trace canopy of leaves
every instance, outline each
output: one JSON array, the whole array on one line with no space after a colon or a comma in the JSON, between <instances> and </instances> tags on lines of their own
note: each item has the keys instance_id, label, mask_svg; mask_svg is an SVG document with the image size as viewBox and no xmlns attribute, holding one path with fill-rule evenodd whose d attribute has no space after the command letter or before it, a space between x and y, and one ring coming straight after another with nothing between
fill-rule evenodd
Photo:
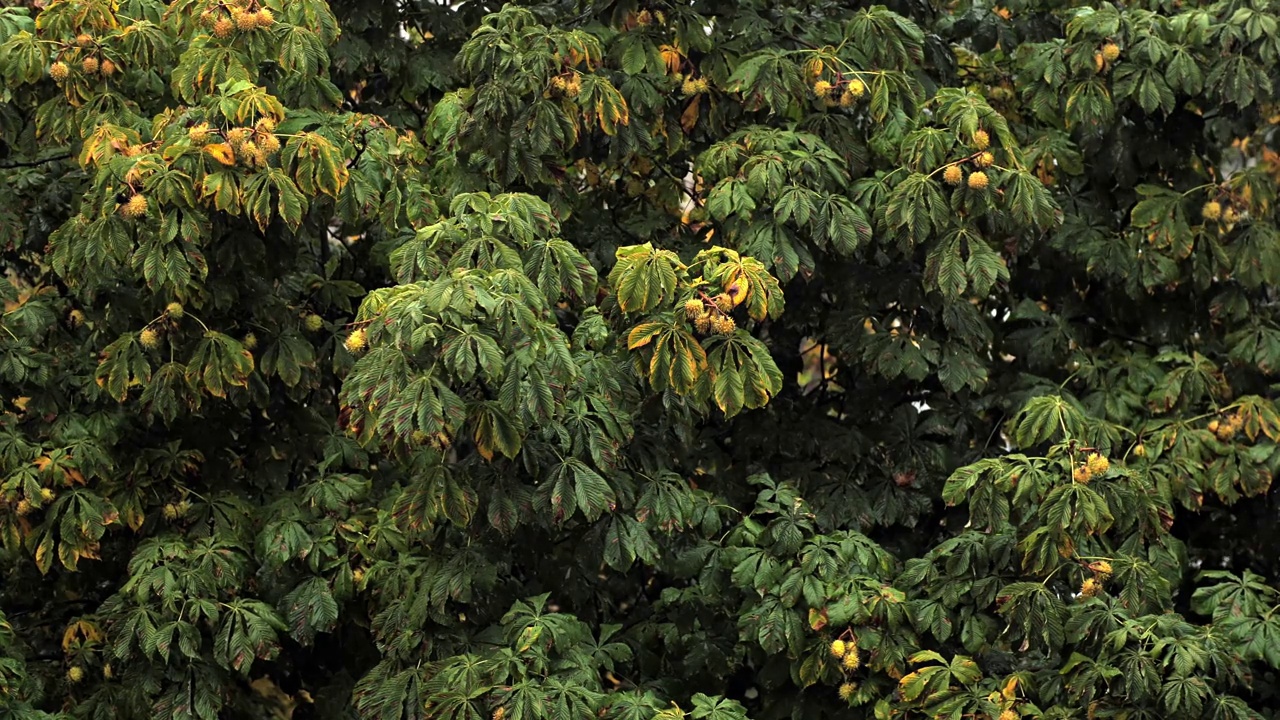
<instances>
[{"instance_id":1,"label":"canopy of leaves","mask_svg":"<svg viewBox=\"0 0 1280 720\"><path fill-rule=\"evenodd\" d=\"M523 3L332 0L33 0L0 9L0 720L510 720L1137 719L1240 720L1280 715L1280 539L1271 480L1280 466L1279 142L1280 2L862 3L821 0L532 0Z\"/></svg>"}]
</instances>

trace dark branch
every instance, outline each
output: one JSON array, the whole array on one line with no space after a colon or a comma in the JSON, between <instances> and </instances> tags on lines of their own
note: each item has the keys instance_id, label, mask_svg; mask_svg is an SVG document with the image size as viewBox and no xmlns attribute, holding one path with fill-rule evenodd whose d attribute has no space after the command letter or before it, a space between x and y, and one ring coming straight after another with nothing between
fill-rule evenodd
<instances>
[{"instance_id":1,"label":"dark branch","mask_svg":"<svg viewBox=\"0 0 1280 720\"><path fill-rule=\"evenodd\" d=\"M47 163L63 160L72 157L72 153L68 152L63 154L58 155L39 160L0 165L0 170L4 170L28 167L35 167Z\"/></svg>"}]
</instances>

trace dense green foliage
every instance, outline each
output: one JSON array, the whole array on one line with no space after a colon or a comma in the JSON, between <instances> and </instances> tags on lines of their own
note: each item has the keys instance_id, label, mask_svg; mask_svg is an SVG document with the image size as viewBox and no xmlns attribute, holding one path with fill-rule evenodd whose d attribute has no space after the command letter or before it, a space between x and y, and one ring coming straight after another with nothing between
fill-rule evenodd
<instances>
[{"instance_id":1,"label":"dense green foliage","mask_svg":"<svg viewBox=\"0 0 1280 720\"><path fill-rule=\"evenodd\" d=\"M824 718L1268 718L1280 716L1280 564L1271 483L1279 457L1280 255L1273 85L1280 77L1280 1L1148 1L1075 7L1046 0L868 5L820 0L394 3L339 0L50 0L0 8L0 582L0 718L483 720L817 720Z\"/></svg>"}]
</instances>

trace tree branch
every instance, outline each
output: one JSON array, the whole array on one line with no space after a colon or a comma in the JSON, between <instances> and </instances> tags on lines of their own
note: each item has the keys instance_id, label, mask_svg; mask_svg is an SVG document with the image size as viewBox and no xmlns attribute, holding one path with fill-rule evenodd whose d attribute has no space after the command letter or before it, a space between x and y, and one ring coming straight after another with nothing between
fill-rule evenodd
<instances>
[{"instance_id":1,"label":"tree branch","mask_svg":"<svg viewBox=\"0 0 1280 720\"><path fill-rule=\"evenodd\" d=\"M39 160L2 165L0 165L0 170L4 170L28 167L35 167L47 163L68 159L72 157L72 153L66 153Z\"/></svg>"}]
</instances>

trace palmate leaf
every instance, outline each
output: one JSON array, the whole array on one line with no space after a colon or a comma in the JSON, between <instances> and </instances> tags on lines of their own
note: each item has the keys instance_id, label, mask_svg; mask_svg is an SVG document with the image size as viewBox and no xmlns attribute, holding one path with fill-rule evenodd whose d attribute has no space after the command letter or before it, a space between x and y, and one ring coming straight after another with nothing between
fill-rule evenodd
<instances>
[{"instance_id":1,"label":"palmate leaf","mask_svg":"<svg viewBox=\"0 0 1280 720\"><path fill-rule=\"evenodd\" d=\"M840 254L847 255L854 253L859 247L867 244L871 241L872 233L871 226L862 208L847 198L839 195L829 195L818 205L813 227L814 237L821 242L828 239Z\"/></svg>"},{"instance_id":2,"label":"palmate leaf","mask_svg":"<svg viewBox=\"0 0 1280 720\"><path fill-rule=\"evenodd\" d=\"M1025 226L1048 229L1057 223L1059 211L1057 204L1041 181L1027 172L1019 171L1008 174L1005 182L1007 204L1010 211L1016 221ZM1068 157L1054 158L1064 164L1068 162Z\"/></svg>"},{"instance_id":3,"label":"palmate leaf","mask_svg":"<svg viewBox=\"0 0 1280 720\"><path fill-rule=\"evenodd\" d=\"M763 51L742 61L728 79L727 85L731 91L742 93L746 107L754 110L767 107L774 112L783 112L804 92L799 65L781 50L773 49Z\"/></svg>"},{"instance_id":4,"label":"palmate leaf","mask_svg":"<svg viewBox=\"0 0 1280 720\"><path fill-rule=\"evenodd\" d=\"M292 25L302 27L316 34L325 47L330 46L337 38L341 32L339 24L329 4L323 0L295 0L297 1L280 3L283 13L282 19Z\"/></svg>"},{"instance_id":5,"label":"palmate leaf","mask_svg":"<svg viewBox=\"0 0 1280 720\"><path fill-rule=\"evenodd\" d=\"M1264 578L1247 569L1238 576L1229 572L1212 570L1201 573L1200 578L1204 580L1225 580L1215 585L1197 587L1191 598L1192 608L1198 613L1219 620L1264 614L1273 604L1278 594L1277 590L1266 583Z\"/></svg>"},{"instance_id":6,"label":"palmate leaf","mask_svg":"<svg viewBox=\"0 0 1280 720\"><path fill-rule=\"evenodd\" d=\"M1048 495L1040 509L1041 517L1045 526L1067 531L1074 536L1104 532L1111 526L1115 519L1105 498L1086 484L1071 483L1056 488Z\"/></svg>"},{"instance_id":7,"label":"palmate leaf","mask_svg":"<svg viewBox=\"0 0 1280 720\"><path fill-rule=\"evenodd\" d=\"M604 537L603 559L608 565L616 570L625 571L638 560L645 563L651 563L658 558L659 548L646 526L632 517L622 514L617 514L609 521L609 525Z\"/></svg>"},{"instance_id":8,"label":"palmate leaf","mask_svg":"<svg viewBox=\"0 0 1280 720\"><path fill-rule=\"evenodd\" d=\"M1087 429L1084 415L1074 399L1064 396L1043 396L1030 399L1012 420L1013 439L1019 448L1028 448L1055 438L1064 439L1084 437Z\"/></svg>"},{"instance_id":9,"label":"palmate leaf","mask_svg":"<svg viewBox=\"0 0 1280 720\"><path fill-rule=\"evenodd\" d=\"M797 225L803 226L807 225L816 208L816 193L808 188L797 185L791 185L780 192L774 205L774 216L777 222L784 223L793 219Z\"/></svg>"},{"instance_id":10,"label":"palmate leaf","mask_svg":"<svg viewBox=\"0 0 1280 720\"><path fill-rule=\"evenodd\" d=\"M221 84L238 82L250 82L252 78L247 59L240 51L232 47L220 46L211 42L213 36L203 35L195 38L181 55L172 76L171 87L175 95L190 103L194 103L203 95L214 93Z\"/></svg>"},{"instance_id":11,"label":"palmate leaf","mask_svg":"<svg viewBox=\"0 0 1280 720\"><path fill-rule=\"evenodd\" d=\"M112 397L121 402L125 400L131 387L148 384L151 377L151 368L137 334L131 333L122 336L103 350L102 357L97 370L96 377L99 386Z\"/></svg>"},{"instance_id":12,"label":"palmate leaf","mask_svg":"<svg viewBox=\"0 0 1280 720\"><path fill-rule=\"evenodd\" d=\"M519 452L523 441L523 429L517 421L495 403L485 403L478 406L471 420L477 451L487 460L492 460L496 451L509 458L515 458Z\"/></svg>"},{"instance_id":13,"label":"palmate leaf","mask_svg":"<svg viewBox=\"0 0 1280 720\"><path fill-rule=\"evenodd\" d=\"M669 388L679 394L688 394L693 391L700 378L709 369L706 351L696 338L681 324L667 318L655 321L643 323L629 331L627 344L629 350L641 350L648 361L644 370L653 389L660 392Z\"/></svg>"},{"instance_id":14,"label":"palmate leaf","mask_svg":"<svg viewBox=\"0 0 1280 720\"><path fill-rule=\"evenodd\" d=\"M617 499L614 490L605 479L577 458L570 458L553 467L539 490L541 496L550 509L554 521L558 523L567 521L578 510L590 521L594 521L607 511L611 512L616 508Z\"/></svg>"},{"instance_id":15,"label":"palmate leaf","mask_svg":"<svg viewBox=\"0 0 1280 720\"><path fill-rule=\"evenodd\" d=\"M584 75L581 81L581 90L577 100L587 120L598 122L601 129L607 136L617 134L618 126L626 126L630 120L629 109L621 93L606 79L598 74Z\"/></svg>"},{"instance_id":16,"label":"palmate leaf","mask_svg":"<svg viewBox=\"0 0 1280 720\"><path fill-rule=\"evenodd\" d=\"M1004 474L1005 466L998 458L987 458L958 469L948 478L944 486L942 497L948 505L953 506L966 501L968 494L985 476L989 479L999 474Z\"/></svg>"},{"instance_id":17,"label":"palmate leaf","mask_svg":"<svg viewBox=\"0 0 1280 720\"><path fill-rule=\"evenodd\" d=\"M609 276L609 282L617 297L620 308L626 312L647 312L673 300L677 281L677 271L683 268L675 254L665 250L655 250L650 243L641 245L618 248L617 261Z\"/></svg>"},{"instance_id":18,"label":"palmate leaf","mask_svg":"<svg viewBox=\"0 0 1280 720\"><path fill-rule=\"evenodd\" d=\"M745 305L749 317L758 321L779 317L784 309L784 296L778 281L759 260L727 248L716 246L700 252L695 258L693 267L701 270L705 279L718 284L733 296L735 305Z\"/></svg>"},{"instance_id":19,"label":"palmate leaf","mask_svg":"<svg viewBox=\"0 0 1280 720\"><path fill-rule=\"evenodd\" d=\"M1004 148L1018 148L1018 142L1011 132L1006 119L992 108L982 96L959 88L941 88L932 101L937 105L939 118L956 130L961 137L970 138L980 129L994 134ZM928 165L935 168L940 162L941 158Z\"/></svg>"},{"instance_id":20,"label":"palmate leaf","mask_svg":"<svg viewBox=\"0 0 1280 720\"><path fill-rule=\"evenodd\" d=\"M1018 629L1023 638L1030 640L1034 638L1045 648L1057 648L1064 639L1064 627L1066 608L1062 601L1043 585L1037 582L1017 582L1006 586L999 591L999 613Z\"/></svg>"},{"instance_id":21,"label":"palmate leaf","mask_svg":"<svg viewBox=\"0 0 1280 720\"><path fill-rule=\"evenodd\" d=\"M287 385L291 387L296 385L302 380L303 370L314 370L316 366L314 346L297 334L290 333L281 336L265 350L261 358L260 369L265 376L277 376Z\"/></svg>"},{"instance_id":22,"label":"palmate leaf","mask_svg":"<svg viewBox=\"0 0 1280 720\"><path fill-rule=\"evenodd\" d=\"M885 219L891 229L899 231L902 238L909 243L918 244L928 238L935 228L947 227L950 223L948 219L949 211L936 182L922 173L913 173L893 188L889 195L885 208Z\"/></svg>"},{"instance_id":23,"label":"palmate leaf","mask_svg":"<svg viewBox=\"0 0 1280 720\"><path fill-rule=\"evenodd\" d=\"M782 389L782 375L765 345L744 331L738 329L733 335L713 338L710 343L711 349L708 355L708 363L712 378L712 396L716 404L727 417L732 417L744 409L755 409L763 406Z\"/></svg>"},{"instance_id":24,"label":"palmate leaf","mask_svg":"<svg viewBox=\"0 0 1280 720\"><path fill-rule=\"evenodd\" d=\"M328 70L329 58L323 42L318 34L302 26L295 25L287 28L280 42L277 60L282 70L286 72L307 75L320 75Z\"/></svg>"},{"instance_id":25,"label":"palmate leaf","mask_svg":"<svg viewBox=\"0 0 1280 720\"><path fill-rule=\"evenodd\" d=\"M336 199L350 176L341 150L326 138L316 133L304 132L289 139L281 152L281 162L292 174L292 178L303 193L311 197L321 193Z\"/></svg>"},{"instance_id":26,"label":"palmate leaf","mask_svg":"<svg viewBox=\"0 0 1280 720\"><path fill-rule=\"evenodd\" d=\"M279 650L277 631L286 631L288 627L270 606L258 600L236 599L227 605L220 624L214 636L214 658L220 665L248 676L255 659L271 659Z\"/></svg>"},{"instance_id":27,"label":"palmate leaf","mask_svg":"<svg viewBox=\"0 0 1280 720\"><path fill-rule=\"evenodd\" d=\"M738 701L720 696L711 696L701 693L696 693L691 697L692 708L688 715L696 720L746 720L746 710Z\"/></svg>"},{"instance_id":28,"label":"palmate leaf","mask_svg":"<svg viewBox=\"0 0 1280 720\"><path fill-rule=\"evenodd\" d=\"M549 240L534 240L525 254L524 271L537 285L549 300L554 301L564 296L581 302L594 295L597 279L596 271L581 253L568 242L557 237Z\"/></svg>"},{"instance_id":29,"label":"palmate leaf","mask_svg":"<svg viewBox=\"0 0 1280 720\"><path fill-rule=\"evenodd\" d=\"M198 344L187 364L187 379L189 383L204 389L216 397L225 397L227 390L232 387L245 387L254 365L253 356L240 342L222 333L208 331Z\"/></svg>"},{"instance_id":30,"label":"palmate leaf","mask_svg":"<svg viewBox=\"0 0 1280 720\"><path fill-rule=\"evenodd\" d=\"M313 577L301 583L282 599L281 604L288 622L290 635L307 645L313 640L317 632L327 632L333 627L339 616L338 607L327 582L323 578Z\"/></svg>"},{"instance_id":31,"label":"palmate leaf","mask_svg":"<svg viewBox=\"0 0 1280 720\"><path fill-rule=\"evenodd\" d=\"M6 80L12 83L24 82L29 83L37 82L44 74L47 64L46 53L37 40L36 35L27 30L21 30L4 39L0 47L0 72Z\"/></svg>"}]
</instances>

